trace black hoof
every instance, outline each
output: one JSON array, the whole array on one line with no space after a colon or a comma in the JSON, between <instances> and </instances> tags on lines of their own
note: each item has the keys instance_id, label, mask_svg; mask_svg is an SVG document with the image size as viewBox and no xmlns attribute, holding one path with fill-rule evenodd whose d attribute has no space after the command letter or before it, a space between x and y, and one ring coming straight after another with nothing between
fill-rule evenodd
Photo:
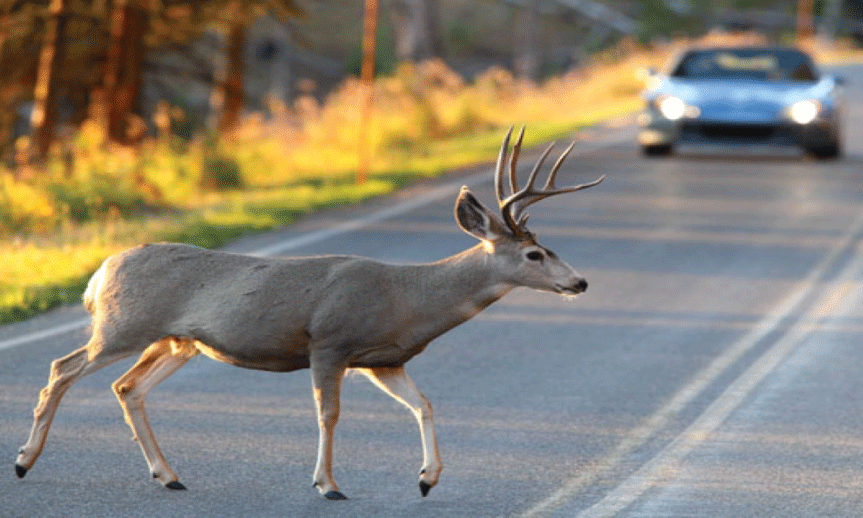
<instances>
[{"instance_id":1,"label":"black hoof","mask_svg":"<svg viewBox=\"0 0 863 518\"><path fill-rule=\"evenodd\" d=\"M15 464L15 471L18 478L23 478L26 474L28 470L28 469L18 464Z\"/></svg>"},{"instance_id":2,"label":"black hoof","mask_svg":"<svg viewBox=\"0 0 863 518\"><path fill-rule=\"evenodd\" d=\"M178 481L173 481L166 484L165 485L166 488L173 490L185 490L187 489L183 484Z\"/></svg>"},{"instance_id":3,"label":"black hoof","mask_svg":"<svg viewBox=\"0 0 863 518\"><path fill-rule=\"evenodd\" d=\"M348 498L342 493L338 491L333 490L328 492L324 494L324 497L329 500L347 500Z\"/></svg>"},{"instance_id":4,"label":"black hoof","mask_svg":"<svg viewBox=\"0 0 863 518\"><path fill-rule=\"evenodd\" d=\"M420 481L419 486L421 493L423 497L426 497L432 487L432 485L424 481Z\"/></svg>"}]
</instances>

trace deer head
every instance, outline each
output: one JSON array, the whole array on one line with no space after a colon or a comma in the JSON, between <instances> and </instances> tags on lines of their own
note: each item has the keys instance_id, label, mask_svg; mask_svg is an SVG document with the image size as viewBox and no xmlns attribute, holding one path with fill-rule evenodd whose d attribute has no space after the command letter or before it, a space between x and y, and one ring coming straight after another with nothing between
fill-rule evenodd
<instances>
[{"instance_id":1,"label":"deer head","mask_svg":"<svg viewBox=\"0 0 863 518\"><path fill-rule=\"evenodd\" d=\"M554 164L542 189L535 188L536 179L541 168L554 146L554 142L546 148L532 170L525 186L519 190L517 183L517 162L523 140L524 130L522 126L508 161L507 157L512 128L506 134L498 156L495 172L495 187L501 218L484 206L466 187L462 187L456 202L455 213L456 220L462 229L482 242L490 260L497 262L500 270L509 275L507 281L515 285L567 295L576 295L587 290L587 281L553 252L539 244L536 238L527 228L528 215L523 211L529 206L551 196L578 191L598 184L604 180L604 175L591 182L573 186L560 188L555 186L556 173L575 144L568 146ZM504 169L508 167L508 180L510 193L506 194Z\"/></svg>"}]
</instances>

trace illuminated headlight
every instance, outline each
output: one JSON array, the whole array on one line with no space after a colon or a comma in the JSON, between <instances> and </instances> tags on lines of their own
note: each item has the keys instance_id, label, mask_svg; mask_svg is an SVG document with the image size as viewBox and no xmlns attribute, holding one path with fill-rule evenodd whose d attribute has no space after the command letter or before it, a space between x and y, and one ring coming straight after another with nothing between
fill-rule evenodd
<instances>
[{"instance_id":1,"label":"illuminated headlight","mask_svg":"<svg viewBox=\"0 0 863 518\"><path fill-rule=\"evenodd\" d=\"M687 105L680 99L675 97L667 97L658 101L658 106L659 110L668 120L677 120L683 117Z\"/></svg>"},{"instance_id":2,"label":"illuminated headlight","mask_svg":"<svg viewBox=\"0 0 863 518\"><path fill-rule=\"evenodd\" d=\"M684 117L693 118L698 117L700 113L698 107L686 104L681 98L670 97L662 97L654 101L654 105L664 117L670 120L678 120Z\"/></svg>"},{"instance_id":3,"label":"illuminated headlight","mask_svg":"<svg viewBox=\"0 0 863 518\"><path fill-rule=\"evenodd\" d=\"M801 124L807 124L816 119L821 110L821 104L816 100L804 100L793 104L789 109L789 115L794 122Z\"/></svg>"}]
</instances>

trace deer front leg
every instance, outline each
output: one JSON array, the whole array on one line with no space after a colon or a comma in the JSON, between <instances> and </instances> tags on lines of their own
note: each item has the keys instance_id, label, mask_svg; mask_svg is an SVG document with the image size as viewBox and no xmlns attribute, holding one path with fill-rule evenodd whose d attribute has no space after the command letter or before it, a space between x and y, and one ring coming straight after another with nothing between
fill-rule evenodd
<instances>
[{"instance_id":1,"label":"deer front leg","mask_svg":"<svg viewBox=\"0 0 863 518\"><path fill-rule=\"evenodd\" d=\"M432 487L437 484L442 467L434 427L432 407L428 400L417 388L402 366L395 368L378 368L358 369L382 390L410 409L416 418L420 428L424 460L419 477L419 486L422 496L426 496Z\"/></svg>"},{"instance_id":2,"label":"deer front leg","mask_svg":"<svg viewBox=\"0 0 863 518\"><path fill-rule=\"evenodd\" d=\"M316 466L313 477L313 484L324 497L331 500L343 500L348 499L339 489L332 475L333 439L335 428L339 418L340 408L340 392L342 379L345 371L344 366L332 366L329 362L317 361L312 360L311 368L313 385L313 392L316 405L319 429L319 442Z\"/></svg>"}]
</instances>

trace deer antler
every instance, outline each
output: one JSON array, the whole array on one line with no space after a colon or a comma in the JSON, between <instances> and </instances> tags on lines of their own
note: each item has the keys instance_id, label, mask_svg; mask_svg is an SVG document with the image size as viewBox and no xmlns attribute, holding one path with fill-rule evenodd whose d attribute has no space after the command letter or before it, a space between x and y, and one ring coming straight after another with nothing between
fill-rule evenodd
<instances>
[{"instance_id":1,"label":"deer antler","mask_svg":"<svg viewBox=\"0 0 863 518\"><path fill-rule=\"evenodd\" d=\"M497 160L495 172L495 186L499 207L505 223L516 236L522 236L525 232L524 226L528 218L528 214L522 214L525 208L550 196L578 191L597 185L604 180L605 174L591 182L573 186L560 188L555 186L555 181L558 170L574 146L574 142L566 148L554 164L542 189L537 191L534 186L538 173L556 143L551 143L543 152L531 172L526 185L520 191L517 186L517 160L520 153L524 132L523 125L513 146L512 154L509 160L509 181L511 194L506 197L504 185L504 165L506 161L509 142L513 128L510 128L505 137Z\"/></svg>"}]
</instances>

